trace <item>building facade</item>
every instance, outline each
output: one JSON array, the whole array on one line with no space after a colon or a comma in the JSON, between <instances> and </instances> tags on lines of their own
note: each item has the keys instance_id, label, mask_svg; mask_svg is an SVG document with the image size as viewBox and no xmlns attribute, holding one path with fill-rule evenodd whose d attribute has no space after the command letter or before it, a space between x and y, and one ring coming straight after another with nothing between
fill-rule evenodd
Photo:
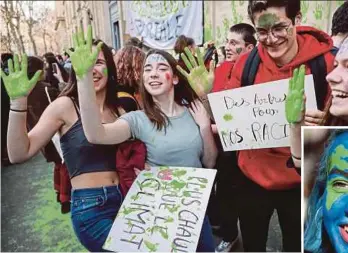
<instances>
[{"instance_id":1,"label":"building facade","mask_svg":"<svg viewBox=\"0 0 348 253\"><path fill-rule=\"evenodd\" d=\"M93 36L97 39L101 39L108 45L117 49L121 47L122 41L119 16L120 16L118 9L119 1L56 1L56 18L55 29L58 35L57 38L59 44L64 46L61 47L73 47L72 39L71 35L76 27L82 22L84 28L86 29L89 22L90 22L93 28Z\"/></svg>"},{"instance_id":2,"label":"building facade","mask_svg":"<svg viewBox=\"0 0 348 253\"><path fill-rule=\"evenodd\" d=\"M82 20L85 27L87 26L88 20L91 20L92 25L97 38L103 39L108 45L117 49L123 46L124 41L131 37L125 32L127 18L125 15L124 5L125 1L56 1L56 11L57 15L55 28L58 32L58 44L70 47L72 46L71 36L72 30L78 22ZM219 45L223 44L230 26L242 22L251 23L248 17L247 12L248 1L240 1L230 0L228 1L204 1L203 7L204 17L204 41L214 40ZM344 1L330 1L301 1L301 10L303 15L302 24L316 27L330 34L332 16L337 7L341 5ZM170 0L168 2L174 1Z\"/></svg>"}]
</instances>

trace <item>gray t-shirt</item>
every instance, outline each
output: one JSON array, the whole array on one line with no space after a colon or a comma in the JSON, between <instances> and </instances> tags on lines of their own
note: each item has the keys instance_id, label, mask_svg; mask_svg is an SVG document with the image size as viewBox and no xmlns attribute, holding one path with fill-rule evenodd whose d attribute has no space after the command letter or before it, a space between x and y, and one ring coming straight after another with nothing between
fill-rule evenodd
<instances>
[{"instance_id":1,"label":"gray t-shirt","mask_svg":"<svg viewBox=\"0 0 348 253\"><path fill-rule=\"evenodd\" d=\"M151 122L143 111L133 111L121 116L121 118L127 121L131 131L132 137L140 140L145 143L147 150L147 163L151 166L170 166L193 167L201 168L202 166L201 160L203 153L203 141L200 134L199 128L195 122L187 108L185 108L185 111L179 116L169 118L170 124L167 126L165 134L164 128L159 131L152 122Z\"/></svg>"}]
</instances>

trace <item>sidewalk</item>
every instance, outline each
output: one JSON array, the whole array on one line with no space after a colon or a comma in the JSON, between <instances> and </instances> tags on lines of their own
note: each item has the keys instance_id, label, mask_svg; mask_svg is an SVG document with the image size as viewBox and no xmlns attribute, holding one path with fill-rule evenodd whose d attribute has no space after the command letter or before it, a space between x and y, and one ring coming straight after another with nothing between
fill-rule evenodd
<instances>
[{"instance_id":1,"label":"sidewalk","mask_svg":"<svg viewBox=\"0 0 348 253\"><path fill-rule=\"evenodd\" d=\"M56 200L56 195L53 189L53 164L47 164L43 156L40 154L25 163L13 165L7 167L1 168L1 198L2 196L1 209L1 251L13 252L34 251L40 252L57 251L65 252L82 251L86 251L77 240L72 227L70 218L70 214L61 214L60 209L60 205Z\"/></svg>"}]
</instances>

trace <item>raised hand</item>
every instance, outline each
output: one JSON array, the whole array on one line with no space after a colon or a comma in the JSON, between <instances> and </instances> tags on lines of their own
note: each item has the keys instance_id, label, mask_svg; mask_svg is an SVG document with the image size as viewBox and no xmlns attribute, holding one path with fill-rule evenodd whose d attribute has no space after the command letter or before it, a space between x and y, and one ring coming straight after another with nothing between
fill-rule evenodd
<instances>
[{"instance_id":1,"label":"raised hand","mask_svg":"<svg viewBox=\"0 0 348 253\"><path fill-rule=\"evenodd\" d=\"M292 77L289 82L289 86L288 93L285 104L286 118L289 123L293 124L301 122L303 120L305 107L304 90L305 67L305 65L301 65L299 69L295 69Z\"/></svg>"},{"instance_id":2,"label":"raised hand","mask_svg":"<svg viewBox=\"0 0 348 253\"><path fill-rule=\"evenodd\" d=\"M210 67L210 71L208 72L204 64L202 56L199 49L196 50L197 54L198 64L189 49L186 47L184 50L186 54L182 53L181 56L186 65L189 70L189 74L179 66L177 66L178 71L187 78L190 85L199 97L203 96L210 92L212 89L214 78L214 64L212 60Z\"/></svg>"},{"instance_id":3,"label":"raised hand","mask_svg":"<svg viewBox=\"0 0 348 253\"><path fill-rule=\"evenodd\" d=\"M75 51L73 52L67 49L66 51L70 56L71 62L74 70L78 78L82 79L93 67L96 61L98 55L101 49L103 43L101 42L98 44L96 49L92 52L92 26L88 24L87 33L87 37L85 41L85 38L83 28L81 23L80 29L77 32L73 34L73 42Z\"/></svg>"},{"instance_id":4,"label":"raised hand","mask_svg":"<svg viewBox=\"0 0 348 253\"><path fill-rule=\"evenodd\" d=\"M191 108L189 108L189 111L194 119L197 125L201 127L200 128L208 127L210 128L211 126L210 119L209 115L206 110L202 103L198 100L194 100L196 101L191 102Z\"/></svg>"},{"instance_id":5,"label":"raised hand","mask_svg":"<svg viewBox=\"0 0 348 253\"><path fill-rule=\"evenodd\" d=\"M38 70L33 77L29 81L27 73L28 64L27 55L23 54L21 64L21 68L20 66L18 56L16 53L14 56L14 66L11 58L8 62L9 75L6 75L1 68L1 76L3 79L5 88L11 100L19 98L28 96L36 84L41 74L42 70Z\"/></svg>"}]
</instances>

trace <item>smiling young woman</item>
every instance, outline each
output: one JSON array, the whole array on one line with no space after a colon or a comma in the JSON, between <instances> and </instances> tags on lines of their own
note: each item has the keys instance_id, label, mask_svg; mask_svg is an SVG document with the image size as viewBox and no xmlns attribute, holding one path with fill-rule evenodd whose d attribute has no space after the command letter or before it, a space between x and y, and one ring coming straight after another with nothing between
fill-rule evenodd
<instances>
[{"instance_id":1,"label":"smiling young woman","mask_svg":"<svg viewBox=\"0 0 348 253\"><path fill-rule=\"evenodd\" d=\"M146 145L147 153L146 163L152 166L164 166L203 167L212 168L215 164L217 152L210 124L210 119L202 104L188 83L185 77L176 70L177 61L168 53L161 50L152 50L146 55L142 73L142 83L140 91L144 105L144 110L125 114L113 123L103 124L98 110L96 97L93 87L92 72L87 67L84 75L79 78L78 83L79 100L81 108L82 123L88 141L95 144L105 144L114 145L125 141L133 137L142 141ZM214 242L209 222L206 216L204 221L197 251L214 251ZM88 49L84 52L87 58ZM71 61L74 67L74 60Z\"/></svg>"},{"instance_id":2,"label":"smiling young woman","mask_svg":"<svg viewBox=\"0 0 348 253\"><path fill-rule=\"evenodd\" d=\"M327 80L331 88L332 92L332 97L328 102L326 108L326 113L322 125L337 125L348 126L348 37L343 42L336 56L334 64L334 70L327 75Z\"/></svg>"},{"instance_id":3,"label":"smiling young woman","mask_svg":"<svg viewBox=\"0 0 348 253\"><path fill-rule=\"evenodd\" d=\"M14 67L11 63L9 76L2 73L6 89L11 99L11 108L9 116L8 141L8 148L10 160L17 163L26 161L39 152L51 139L56 132L60 133L60 142L63 153L64 161L67 167L72 185L71 204L71 216L75 234L83 245L90 251L101 251L106 238L116 216L123 199L119 186L119 178L116 168L116 145L94 145L87 140L83 130L80 113L78 106L77 80L75 72L81 74L81 67L87 62L90 73L91 90L95 95L95 105L102 122L107 123L114 122L121 114L122 105L116 95L117 90L116 75L116 70L110 49L104 44L98 44L102 41L92 41L90 30L90 45L89 52L99 52L89 57L83 58L78 64L74 64L69 83L62 92L45 110L37 123L29 133L26 129L27 121L27 106L28 96L35 85L40 72L37 72L30 81L27 76L27 64L26 57L22 57L22 68L19 68L18 56L15 57ZM76 55L70 51L71 59L75 61Z\"/></svg>"}]
</instances>

